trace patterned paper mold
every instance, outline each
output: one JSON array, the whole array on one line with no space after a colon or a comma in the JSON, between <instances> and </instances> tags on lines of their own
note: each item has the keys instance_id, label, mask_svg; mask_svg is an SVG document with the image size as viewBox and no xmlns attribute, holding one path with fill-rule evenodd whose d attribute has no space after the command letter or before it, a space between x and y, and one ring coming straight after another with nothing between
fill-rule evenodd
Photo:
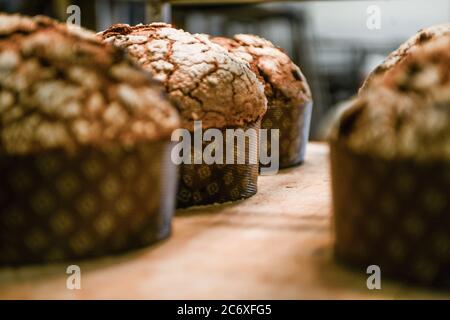
<instances>
[{"instance_id":1,"label":"patterned paper mold","mask_svg":"<svg viewBox=\"0 0 450 320\"><path fill-rule=\"evenodd\" d=\"M31 18L15 15L0 14L0 170L3 174L0 189L0 264L13 265L84 258L114 253L148 244L169 235L175 188L176 172L170 160L170 134L179 124L178 114L165 97L161 87L125 56L123 51L101 42L93 33L74 27L64 25L44 17Z\"/></svg>"},{"instance_id":2,"label":"patterned paper mold","mask_svg":"<svg viewBox=\"0 0 450 320\"><path fill-rule=\"evenodd\" d=\"M132 57L148 70L164 85L169 96L178 108L182 121L181 127L193 131L194 121L201 120L203 129L214 128L222 129L229 128L243 128L259 126L259 121L268 108L263 86L245 61L231 54L224 48L212 42L204 35L193 35L164 23L153 23L148 25L131 26L123 24L114 25L99 34L105 41L126 48ZM205 180L196 166L181 163L178 198L178 207L186 207L190 205L202 205L225 202L248 197L256 193L257 175L253 175L254 165L233 165L237 168L230 171L232 164L224 169L214 165L201 165L202 170L212 170L211 178ZM232 195L226 190L215 192L208 191L206 186L214 186L224 178L221 174L235 173L245 169L246 173L240 173L234 177L236 185L242 186ZM254 145L250 149L257 150L258 146ZM186 181L196 181L193 185Z\"/></svg>"},{"instance_id":3,"label":"patterned paper mold","mask_svg":"<svg viewBox=\"0 0 450 320\"><path fill-rule=\"evenodd\" d=\"M374 77L368 90L361 93L341 114L330 137L333 200L336 240L335 246L337 258L364 268L372 264L380 266L383 274L419 284L450 288L450 76L450 33L433 39L415 49L384 73Z\"/></svg>"},{"instance_id":4,"label":"patterned paper mold","mask_svg":"<svg viewBox=\"0 0 450 320\"><path fill-rule=\"evenodd\" d=\"M234 144L234 164L193 164L194 154L192 150L191 159L192 164L185 164L180 167L180 177L178 194L177 198L178 208L184 208L200 205L205 205L235 201L247 198L253 195L257 192L257 181L259 165L258 166L259 143L252 143L248 140L245 141L245 150ZM254 138L256 142L258 138L257 132L260 128L260 121L239 129L252 129L255 133ZM244 152L246 158L245 164L237 164L238 156L240 152ZM223 147L225 151L227 142L225 128L222 132L224 137ZM251 158L257 159L255 163L250 162ZM204 149L208 143L203 143Z\"/></svg>"},{"instance_id":5,"label":"patterned paper mold","mask_svg":"<svg viewBox=\"0 0 450 320\"><path fill-rule=\"evenodd\" d=\"M428 163L419 163L413 160L387 160L367 155L358 155L344 146L332 143L331 150L332 181L336 256L343 261L359 266L364 270L370 265L379 265L383 274L421 284L450 288L450 202L449 198L450 182L450 163L446 161L436 161Z\"/></svg>"},{"instance_id":6,"label":"patterned paper mold","mask_svg":"<svg viewBox=\"0 0 450 320\"><path fill-rule=\"evenodd\" d=\"M254 35L244 34L237 34L233 38L211 37L212 41L221 45L231 52L249 63L252 69L264 85L264 89L268 102L268 109L262 120L261 127L265 129L280 129L279 154L279 161L281 169L303 163L309 135L309 131L312 109L312 101L310 89L305 77L284 51L267 40ZM270 153L271 147L269 143L268 152Z\"/></svg>"},{"instance_id":7,"label":"patterned paper mold","mask_svg":"<svg viewBox=\"0 0 450 320\"><path fill-rule=\"evenodd\" d=\"M0 265L13 265L77 259L94 257L121 252L127 249L138 248L166 237L170 234L171 218L174 208L176 171L170 164L170 148L167 142L154 142L129 148L111 147L103 149L88 147L72 155L60 150L48 151L45 155L35 154L24 156L0 156L0 167L4 181L0 189Z\"/></svg>"}]
</instances>

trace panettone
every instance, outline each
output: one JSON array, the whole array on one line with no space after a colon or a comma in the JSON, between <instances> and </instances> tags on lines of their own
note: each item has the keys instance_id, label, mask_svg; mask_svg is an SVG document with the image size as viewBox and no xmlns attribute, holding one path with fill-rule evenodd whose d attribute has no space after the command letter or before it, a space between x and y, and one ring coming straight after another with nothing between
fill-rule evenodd
<instances>
[{"instance_id":1,"label":"panettone","mask_svg":"<svg viewBox=\"0 0 450 320\"><path fill-rule=\"evenodd\" d=\"M16 264L84 258L113 253L150 243L168 235L173 206L165 197L173 197L175 169L170 161L170 133L180 125L178 114L166 97L160 85L151 80L151 76L127 58L122 50L101 42L95 34L76 27L58 23L46 17L31 18L23 16L0 14L0 170L3 174L0 189L0 264Z\"/></svg>"},{"instance_id":2,"label":"panettone","mask_svg":"<svg viewBox=\"0 0 450 320\"><path fill-rule=\"evenodd\" d=\"M123 24L114 25L99 34L105 41L127 49L130 55L164 85L169 96L178 108L181 118L181 127L193 131L195 121L202 121L202 129L216 128L224 132L228 129L251 129L259 133L260 120L266 111L267 103L263 86L246 62L230 53L224 48L212 42L204 35L194 35L164 23L151 23L153 24L131 26ZM246 198L256 193L257 187L258 163L251 163L247 160L245 164L216 164L192 164L182 163L180 167L180 176L178 196L178 207L219 203ZM236 150L235 154L246 153L247 159L259 157L258 144L256 140L247 144L244 150ZM224 140L223 148L228 143ZM207 143L203 141L203 148Z\"/></svg>"},{"instance_id":3,"label":"panettone","mask_svg":"<svg viewBox=\"0 0 450 320\"><path fill-rule=\"evenodd\" d=\"M277 47L269 41L255 35L245 34L237 34L233 38L217 37L211 37L212 41L221 45L250 64L253 70L263 84L268 102L268 110L263 118L261 126L265 129L280 129L279 156L280 167L288 167L303 162L309 134L309 130L312 102L311 93L306 79L300 70L283 50ZM267 152L271 152L270 145Z\"/></svg>"},{"instance_id":4,"label":"panettone","mask_svg":"<svg viewBox=\"0 0 450 320\"><path fill-rule=\"evenodd\" d=\"M373 76L369 85L360 94L341 114L330 137L333 199L336 240L336 256L343 261L364 268L374 264L380 266L383 274L421 284L450 288L450 196L450 33L431 39L417 46L383 72Z\"/></svg>"}]
</instances>

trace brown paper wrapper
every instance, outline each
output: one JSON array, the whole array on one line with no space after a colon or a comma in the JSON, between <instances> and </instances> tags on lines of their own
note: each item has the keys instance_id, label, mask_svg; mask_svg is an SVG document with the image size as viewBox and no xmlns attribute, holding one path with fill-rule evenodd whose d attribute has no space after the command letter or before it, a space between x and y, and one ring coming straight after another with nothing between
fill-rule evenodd
<instances>
[{"instance_id":1,"label":"brown paper wrapper","mask_svg":"<svg viewBox=\"0 0 450 320\"><path fill-rule=\"evenodd\" d=\"M263 118L261 125L261 129L280 129L279 152L279 160L280 168L285 168L301 164L304 160L308 142L312 109L312 102L308 102L302 105L288 106L269 108ZM271 154L270 133L268 134L268 154ZM270 165L265 165L261 164L261 167L267 167Z\"/></svg>"},{"instance_id":2,"label":"brown paper wrapper","mask_svg":"<svg viewBox=\"0 0 450 320\"><path fill-rule=\"evenodd\" d=\"M344 146L333 142L331 146L331 164L335 234L335 252L338 259L365 269L372 264L380 266L382 274L418 284L450 288L450 163L445 161L421 163L411 160L400 160L390 161L353 153Z\"/></svg>"},{"instance_id":3,"label":"brown paper wrapper","mask_svg":"<svg viewBox=\"0 0 450 320\"><path fill-rule=\"evenodd\" d=\"M0 155L0 168L3 178L0 187L0 265L16 265L88 258L117 253L146 245L167 237L170 233L176 188L176 168L170 160L171 144L166 142L156 142L136 146L131 148L115 147L100 149L88 147L74 155L70 155L61 150L55 150L39 154L20 156Z\"/></svg>"},{"instance_id":4,"label":"brown paper wrapper","mask_svg":"<svg viewBox=\"0 0 450 320\"><path fill-rule=\"evenodd\" d=\"M234 150L234 164L181 164L179 170L179 177L177 201L177 208L184 208L201 205L207 205L232 201L248 198L257 193L257 183L259 163L259 139L260 119L256 122L240 128L228 128L231 129L255 129L257 134L257 142L252 144L246 139L245 151L240 149L235 143ZM237 157L240 152L245 152L246 164L237 164ZM250 164L249 159L250 155L254 155L257 159L256 164ZM224 137L223 145L224 151L227 142L225 132L225 128L222 131ZM203 142L203 149L210 143L208 142Z\"/></svg>"}]
</instances>

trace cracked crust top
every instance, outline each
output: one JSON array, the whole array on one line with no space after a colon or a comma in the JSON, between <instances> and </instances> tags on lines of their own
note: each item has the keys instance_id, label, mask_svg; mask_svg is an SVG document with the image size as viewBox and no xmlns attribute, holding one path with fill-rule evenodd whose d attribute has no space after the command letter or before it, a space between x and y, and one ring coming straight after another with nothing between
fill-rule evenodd
<instances>
[{"instance_id":1,"label":"cracked crust top","mask_svg":"<svg viewBox=\"0 0 450 320\"><path fill-rule=\"evenodd\" d=\"M192 129L194 120L202 120L204 128L214 127L219 128L230 126L238 126L255 121L265 113L267 106L267 102L262 85L246 63L240 59L231 55L222 47L209 41L205 35L193 35L164 23L151 23L153 24L131 26L124 24L117 24L100 33L104 41L126 48L129 54L153 74L155 78L164 84L169 95L179 109L182 120L182 127Z\"/></svg>"},{"instance_id":2,"label":"cracked crust top","mask_svg":"<svg viewBox=\"0 0 450 320\"><path fill-rule=\"evenodd\" d=\"M360 92L361 92L371 86L374 78L383 74L397 64L407 57L411 52L413 52L428 42L437 38L444 36L444 37L450 34L450 22L449 23L437 25L421 30L409 39L404 43L397 49L388 55L388 57L378 66L369 75L361 87Z\"/></svg>"},{"instance_id":3,"label":"cracked crust top","mask_svg":"<svg viewBox=\"0 0 450 320\"><path fill-rule=\"evenodd\" d=\"M57 148L74 151L82 145L133 144L142 141L157 140L169 137L173 129L179 126L179 120L177 112L166 98L160 85L152 81L150 75L143 71L130 60L126 58L123 51L101 42L95 34L76 27L69 27L45 17L32 18L16 15L0 14L0 151L11 154L22 154Z\"/></svg>"},{"instance_id":4,"label":"cracked crust top","mask_svg":"<svg viewBox=\"0 0 450 320\"><path fill-rule=\"evenodd\" d=\"M237 34L233 38L217 37L211 37L211 41L220 44L234 54L247 61L251 65L253 70L264 84L269 107L279 107L296 105L300 105L311 100L311 94L309 86L304 76L297 65L296 66L285 52L267 40L257 36L248 34Z\"/></svg>"},{"instance_id":5,"label":"cracked crust top","mask_svg":"<svg viewBox=\"0 0 450 320\"><path fill-rule=\"evenodd\" d=\"M396 158L413 158L419 160L427 160L431 159L450 161L450 33L427 42L419 47L389 69L382 76L374 77L370 90L362 92L343 113L335 127L331 138L344 142L353 150L376 155L389 159Z\"/></svg>"}]
</instances>

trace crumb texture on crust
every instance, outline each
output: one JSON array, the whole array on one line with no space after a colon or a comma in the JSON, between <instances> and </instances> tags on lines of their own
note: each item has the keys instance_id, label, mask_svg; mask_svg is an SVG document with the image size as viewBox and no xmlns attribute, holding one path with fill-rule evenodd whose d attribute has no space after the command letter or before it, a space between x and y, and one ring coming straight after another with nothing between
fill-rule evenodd
<instances>
[{"instance_id":1,"label":"crumb texture on crust","mask_svg":"<svg viewBox=\"0 0 450 320\"><path fill-rule=\"evenodd\" d=\"M311 100L311 94L309 86L304 76L298 66L294 64L287 54L282 50L269 41L255 35L245 34L237 34L233 38L217 37L211 37L212 41L221 45L228 49L232 53L247 61L258 76L265 86L265 93L267 97L269 107L279 107L296 105L300 105Z\"/></svg>"},{"instance_id":2,"label":"crumb texture on crust","mask_svg":"<svg viewBox=\"0 0 450 320\"><path fill-rule=\"evenodd\" d=\"M167 99L161 86L152 80L150 75L141 69L125 56L123 50L105 44L93 33L77 27L68 26L40 16L33 18L17 15L0 14L0 152L11 154L23 154L58 148L74 152L81 146L102 146L106 144L130 145L143 141L150 141L169 138L172 130L179 126L179 118L176 110Z\"/></svg>"},{"instance_id":3,"label":"crumb texture on crust","mask_svg":"<svg viewBox=\"0 0 450 320\"><path fill-rule=\"evenodd\" d=\"M163 83L171 99L179 109L183 128L192 129L194 120L202 120L204 128L214 127L239 126L256 121L265 113L267 106L267 101L264 94L264 88L246 62L228 53L226 49L209 41L207 36L196 34L191 34L163 23L151 23L153 24L131 26L124 24L113 25L109 29L99 33L105 42L112 43L126 49L145 69L150 71L156 79Z\"/></svg>"},{"instance_id":4,"label":"crumb texture on crust","mask_svg":"<svg viewBox=\"0 0 450 320\"><path fill-rule=\"evenodd\" d=\"M450 34L437 38L422 45L412 52L406 57L394 65L381 76L374 77L370 90L361 93L342 114L334 129L331 139L336 139L343 142L353 150L376 155L387 159L400 158L411 158L419 160L426 160L433 159L450 161Z\"/></svg>"},{"instance_id":5,"label":"crumb texture on crust","mask_svg":"<svg viewBox=\"0 0 450 320\"><path fill-rule=\"evenodd\" d=\"M360 93L370 87L374 78L383 74L397 64L407 57L408 55L427 43L441 37L447 37L450 33L450 23L446 23L444 24L437 25L421 30L414 35L410 38L397 49L388 55L388 57L378 66L372 71L364 82L360 90Z\"/></svg>"}]
</instances>

